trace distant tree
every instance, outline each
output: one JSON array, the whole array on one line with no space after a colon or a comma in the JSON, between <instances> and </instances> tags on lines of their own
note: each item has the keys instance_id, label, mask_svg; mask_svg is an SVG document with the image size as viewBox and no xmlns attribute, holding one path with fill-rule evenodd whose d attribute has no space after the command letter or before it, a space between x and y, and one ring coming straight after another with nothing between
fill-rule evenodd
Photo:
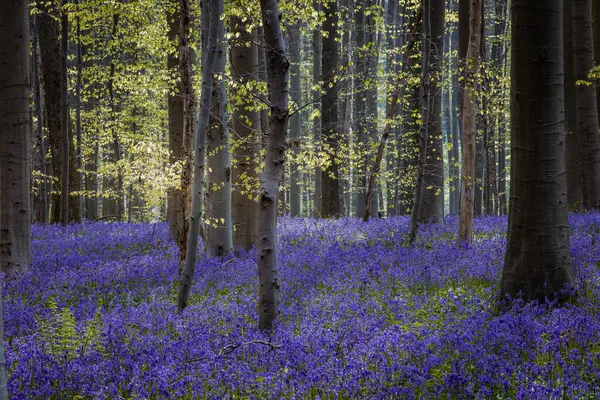
<instances>
[{"instance_id":1,"label":"distant tree","mask_svg":"<svg viewBox=\"0 0 600 400\"><path fill-rule=\"evenodd\" d=\"M29 56L29 25L28 2L21 0L11 0L0 3L0 213L1 217L0 242L0 271L9 274L25 272L31 260L30 209L30 178L31 140L29 103L30 99Z\"/></svg>"},{"instance_id":2,"label":"distant tree","mask_svg":"<svg viewBox=\"0 0 600 400\"><path fill-rule=\"evenodd\" d=\"M286 135L288 127L289 114L288 103L288 86L289 64L286 54L286 48L280 24L280 17L277 0L260 0L262 18L266 45L267 75L270 97L270 116L265 163L260 180L257 250L259 277L259 330L268 331L272 329L273 323L279 312L280 283L278 276L277 249L277 203L279 188L285 156Z\"/></svg>"},{"instance_id":3,"label":"distant tree","mask_svg":"<svg viewBox=\"0 0 600 400\"><path fill-rule=\"evenodd\" d=\"M526 301L545 299L561 292L565 285L574 283L570 256L568 214L566 191L564 129L563 0L514 0L512 8L512 44L511 135L511 190L508 229L508 239L501 283L501 292L514 298L520 296Z\"/></svg>"},{"instance_id":4,"label":"distant tree","mask_svg":"<svg viewBox=\"0 0 600 400\"><path fill-rule=\"evenodd\" d=\"M323 40L322 35L321 28L318 24L312 32L313 80L313 84L317 85L322 79L322 44ZM312 94L315 100L314 108L318 110L318 114L313 120L313 130L314 142L319 146L322 139L322 122L321 115L322 107L320 99L321 94L319 90L314 90ZM321 217L322 211L322 178L323 172L318 165L315 169L315 173L314 208L313 217L317 218ZM316 12L322 11L322 5L320 0L315 0L313 6Z\"/></svg>"},{"instance_id":5,"label":"distant tree","mask_svg":"<svg viewBox=\"0 0 600 400\"><path fill-rule=\"evenodd\" d=\"M329 164L327 168L322 174L322 205L322 218L340 217L341 213L338 178L339 174L338 161L339 140L338 127L338 102L339 86L337 81L339 44L338 43L338 11L337 0L328 0L324 5L325 20L323 26L326 35L323 39L322 58L322 70L326 93L322 99L322 137L325 149L329 156Z\"/></svg>"},{"instance_id":6,"label":"distant tree","mask_svg":"<svg viewBox=\"0 0 600 400\"><path fill-rule=\"evenodd\" d=\"M573 32L573 55L576 86L575 90L577 131L579 138L579 147L581 174L581 207L585 210L600 209L600 137L598 129L598 115L596 91L596 83L589 80L588 75L594 66L592 12L592 0L570 0L571 5Z\"/></svg>"},{"instance_id":7,"label":"distant tree","mask_svg":"<svg viewBox=\"0 0 600 400\"><path fill-rule=\"evenodd\" d=\"M60 82L60 108L61 130L61 155L62 159L61 176L61 223L66 226L69 221L69 155L70 151L69 140L69 116L68 75L68 43L69 23L67 9L68 0L63 0L61 14L61 65L60 69L61 73Z\"/></svg>"},{"instance_id":8,"label":"distant tree","mask_svg":"<svg viewBox=\"0 0 600 400\"><path fill-rule=\"evenodd\" d=\"M299 162L298 158L299 150L299 143L302 120L300 112L295 112L290 118L290 138L292 142L291 146L293 152L293 156L290 161L290 216L298 216L300 213L301 196L299 183L301 178L299 168ZM290 68L290 99L295 103L296 107L300 107L302 95L301 88L301 49L302 45L301 24L299 21L289 29Z\"/></svg>"},{"instance_id":9,"label":"distant tree","mask_svg":"<svg viewBox=\"0 0 600 400\"><path fill-rule=\"evenodd\" d=\"M462 120L461 135L462 157L460 211L458 240L464 242L471 242L473 237L472 226L474 211L475 175L475 159L476 141L475 116L475 81L479 66L479 53L481 37L481 20L482 6L480 0L470 0L471 6L470 10L469 39L469 44L466 56L462 100Z\"/></svg>"}]
</instances>

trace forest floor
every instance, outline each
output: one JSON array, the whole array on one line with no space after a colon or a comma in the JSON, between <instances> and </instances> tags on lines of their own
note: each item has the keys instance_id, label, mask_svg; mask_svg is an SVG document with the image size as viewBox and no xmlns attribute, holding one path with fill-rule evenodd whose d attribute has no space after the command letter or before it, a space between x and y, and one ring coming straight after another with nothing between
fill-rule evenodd
<instances>
[{"instance_id":1,"label":"forest floor","mask_svg":"<svg viewBox=\"0 0 600 400\"><path fill-rule=\"evenodd\" d=\"M475 220L475 243L469 247L454 244L457 220L449 217L444 226L423 226L414 246L406 246L408 218L373 219L369 224L352 218L333 221L284 218L280 219L279 255L282 301L280 322L270 338L257 331L257 271L254 252L238 254L225 260L202 259L198 262L190 306L180 315L176 307L178 253L165 224L93 224L33 227L33 263L29 273L4 284L6 340L9 389L12 399L179 399L256 398L335 399L383 398L571 399L600 398L600 213L570 217L571 252L581 295L560 308L516 303L509 311L498 312L498 291L506 241L506 218L492 217Z\"/></svg>"}]
</instances>

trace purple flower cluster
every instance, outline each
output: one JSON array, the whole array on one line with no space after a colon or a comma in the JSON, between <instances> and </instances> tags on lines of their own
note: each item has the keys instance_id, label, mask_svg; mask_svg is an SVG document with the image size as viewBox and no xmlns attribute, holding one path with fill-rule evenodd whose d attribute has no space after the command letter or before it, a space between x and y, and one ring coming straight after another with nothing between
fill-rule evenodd
<instances>
[{"instance_id":1,"label":"purple flower cluster","mask_svg":"<svg viewBox=\"0 0 600 400\"><path fill-rule=\"evenodd\" d=\"M600 214L570 217L572 256L581 295L571 303L558 308L515 302L511 309L500 313L496 304L506 241L506 218L491 217L475 220L475 243L469 247L455 244L456 218L448 218L445 225L422 226L415 246L407 246L408 218L373 219L368 223L353 219L331 221L295 218L280 218L279 255L282 295L281 316L270 338L257 330L257 270L254 252L240 253L225 260L200 258L188 308L179 315L176 304L178 253L165 224L94 224L32 227L34 260L29 273L4 283L7 364L9 369L9 390L13 399L216 399L220 398L353 399L425 398L526 399L599 398L600 390Z\"/></svg>"}]
</instances>

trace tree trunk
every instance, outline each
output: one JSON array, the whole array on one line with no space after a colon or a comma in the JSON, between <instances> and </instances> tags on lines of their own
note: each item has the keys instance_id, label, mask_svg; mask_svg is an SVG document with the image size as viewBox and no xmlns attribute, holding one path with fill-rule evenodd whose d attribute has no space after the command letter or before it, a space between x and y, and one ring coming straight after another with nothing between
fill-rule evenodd
<instances>
[{"instance_id":1,"label":"tree trunk","mask_svg":"<svg viewBox=\"0 0 600 400\"><path fill-rule=\"evenodd\" d=\"M428 140L426 144L426 160L424 166L424 190L419 217L420 221L426 222L443 223L444 211L444 176L441 109L441 94L442 87L441 78L445 23L445 0L425 0L424 2L428 7L424 9L424 25L425 39L424 50L429 53L429 62L423 68L428 68L426 86L431 103L431 108L425 111L428 115L427 120L429 125L428 130Z\"/></svg>"},{"instance_id":2,"label":"tree trunk","mask_svg":"<svg viewBox=\"0 0 600 400\"><path fill-rule=\"evenodd\" d=\"M475 80L479 65L482 4L480 0L471 0L470 16L469 43L465 65L465 70L462 103L462 161L460 212L458 235L458 240L462 242L471 242L473 238L472 225L474 210L475 177L476 147L475 114L476 84Z\"/></svg>"},{"instance_id":3,"label":"tree trunk","mask_svg":"<svg viewBox=\"0 0 600 400\"><path fill-rule=\"evenodd\" d=\"M267 51L267 80L271 95L271 110L265 164L260 180L257 251L259 275L259 329L263 331L272 331L273 323L279 312L280 290L280 285L278 277L277 248L276 238L277 232L277 196L282 174L283 162L285 158L285 143L289 116L288 101L288 75L289 63L286 57L285 43L280 26L280 17L277 5L277 0L260 0Z\"/></svg>"},{"instance_id":4,"label":"tree trunk","mask_svg":"<svg viewBox=\"0 0 600 400\"><path fill-rule=\"evenodd\" d=\"M576 86L574 70L575 63L574 59L573 42L573 28L571 7L568 3L564 8L564 44L563 48L564 58L564 75L565 111L565 122L566 136L565 136L566 158L567 201L570 209L575 210L581 208L581 176L579 134L578 135L577 118Z\"/></svg>"},{"instance_id":5,"label":"tree trunk","mask_svg":"<svg viewBox=\"0 0 600 400\"><path fill-rule=\"evenodd\" d=\"M596 92L596 83L589 80L588 75L594 65L592 14L592 0L571 0L571 5L573 32L573 49L575 82L585 81L591 84L576 84L576 88L577 128L579 139L579 144L581 175L581 207L585 210L600 209L600 136L598 130L598 114Z\"/></svg>"},{"instance_id":6,"label":"tree trunk","mask_svg":"<svg viewBox=\"0 0 600 400\"><path fill-rule=\"evenodd\" d=\"M29 22L28 1L12 0L0 3L0 68L0 140L0 183L0 216L2 223L0 233L0 271L7 274L20 273L26 271L31 260L30 209L30 195L31 123L29 105L30 98L29 55ZM0 359L0 397L5 388L6 367Z\"/></svg>"},{"instance_id":7,"label":"tree trunk","mask_svg":"<svg viewBox=\"0 0 600 400\"><path fill-rule=\"evenodd\" d=\"M184 101L179 58L181 53L179 31L180 33L181 7L182 0L171 0L169 9L167 7L167 16L168 28L167 37L172 46L176 46L176 51L167 54L167 67L171 75L175 77L176 81L170 88L167 101L168 119L169 163L172 167L177 163L183 164L190 161L183 154L184 117L183 106ZM168 217L170 234L179 242L178 237L179 233L182 232L184 221L186 221L184 199L185 188L179 187L171 187L168 192L167 205L167 213ZM187 198L189 204L189 195Z\"/></svg>"},{"instance_id":8,"label":"tree trunk","mask_svg":"<svg viewBox=\"0 0 600 400\"><path fill-rule=\"evenodd\" d=\"M69 153L70 149L69 142L69 132L68 121L69 117L68 100L68 89L67 85L68 61L68 16L66 6L69 0L63 0L61 14L61 68L60 85L61 145L62 166L61 173L61 219L62 225L66 226L69 221Z\"/></svg>"},{"instance_id":9,"label":"tree trunk","mask_svg":"<svg viewBox=\"0 0 600 400\"><path fill-rule=\"evenodd\" d=\"M83 180L82 145L83 147L82 138L81 111L82 103L81 101L82 97L81 93L82 85L83 61L83 47L81 35L81 19L78 13L76 18L77 54L77 66L76 89L76 172L77 190L79 193L84 186ZM82 219L85 214L85 207L84 196L78 194L74 196L78 199L76 205ZM80 11L81 0L77 0L77 11Z\"/></svg>"},{"instance_id":10,"label":"tree trunk","mask_svg":"<svg viewBox=\"0 0 600 400\"><path fill-rule=\"evenodd\" d=\"M291 147L294 155L290 161L290 215L294 217L299 215L301 203L300 198L300 187L299 183L301 179L299 168L299 145L301 126L301 112L295 112L290 118L290 129ZM290 60L291 64L290 73L291 77L290 98L293 102L296 109L301 106L301 70L300 66L301 58L301 26L298 21L290 30Z\"/></svg>"},{"instance_id":11,"label":"tree trunk","mask_svg":"<svg viewBox=\"0 0 600 400\"><path fill-rule=\"evenodd\" d=\"M329 157L329 165L322 175L322 218L335 218L341 216L338 180L339 175L337 158L339 149L338 118L338 100L339 86L335 80L338 70L338 39L337 35L338 23L338 14L337 0L335 0L324 6L325 18L323 29L328 34L323 39L322 64L323 80L325 84L326 92L322 99L322 133L324 148Z\"/></svg>"},{"instance_id":12,"label":"tree trunk","mask_svg":"<svg viewBox=\"0 0 600 400\"><path fill-rule=\"evenodd\" d=\"M522 297L525 301L538 300L542 302L574 281L570 257L568 215L566 192L564 125L563 54L562 50L563 32L563 0L514 0L512 8L512 47L511 134L512 151L511 156L511 192L508 229L508 239L501 283L502 294L513 297Z\"/></svg>"},{"instance_id":13,"label":"tree trunk","mask_svg":"<svg viewBox=\"0 0 600 400\"><path fill-rule=\"evenodd\" d=\"M593 4L592 16L593 22L593 31L594 53L595 66L600 66L600 4L598 1L594 1ZM597 102L597 111L598 117L600 120L600 85L596 82Z\"/></svg>"},{"instance_id":14,"label":"tree trunk","mask_svg":"<svg viewBox=\"0 0 600 400\"><path fill-rule=\"evenodd\" d=\"M224 40L224 22L219 19L219 30L215 66L215 74L218 79L215 78L212 94L212 108L207 139L208 169L207 177L208 187L206 195L207 201L207 208L206 213L209 221L206 232L206 250L209 257L222 257L228 254L233 248L232 236L231 213L231 162L229 150L229 135L225 76L226 58L226 44Z\"/></svg>"},{"instance_id":15,"label":"tree trunk","mask_svg":"<svg viewBox=\"0 0 600 400\"><path fill-rule=\"evenodd\" d=\"M203 57L202 86L199 113L194 143L194 178L192 186L192 200L184 270L181 275L178 298L178 307L181 312L189 303L189 294L192 284L197 257L198 239L203 218L203 213L205 161L205 152L207 133L209 126L210 112L212 108L212 93L214 86L214 74L219 42L225 39L218 35L224 31L219 32L219 22L223 13L223 0L210 0L208 4L204 3L202 13L208 13L209 18L203 18L202 22L209 25ZM206 26L202 26L201 30L206 32Z\"/></svg>"},{"instance_id":16,"label":"tree trunk","mask_svg":"<svg viewBox=\"0 0 600 400\"><path fill-rule=\"evenodd\" d=\"M316 86L322 79L322 36L321 27L317 26L313 33L312 47L313 57L313 81ZM315 174L314 209L313 217L318 218L322 216L322 178L323 174L320 167L315 167ZM313 119L314 141L316 145L315 152L321 152L322 128L322 119L321 117L322 105L320 100L315 102L314 108L318 110L319 116ZM313 4L315 11L319 12L322 11L322 3L316 0ZM321 94L320 90L314 90L313 95L315 100L320 98Z\"/></svg>"},{"instance_id":17,"label":"tree trunk","mask_svg":"<svg viewBox=\"0 0 600 400\"><path fill-rule=\"evenodd\" d=\"M234 161L233 170L232 217L234 226L233 241L235 246L249 251L256 242L256 223L258 208L256 200L257 162L260 152L258 141L258 133L260 129L260 116L258 112L253 110L254 103L246 100L245 90L253 90L252 83L257 80L258 49L252 34L247 32L246 26L242 19L237 17L231 17L230 21L232 34L230 39L231 55L231 65L233 80L236 84L232 92L231 99L241 99L233 103L233 114L232 118L234 137L232 148L232 153Z\"/></svg>"}]
</instances>

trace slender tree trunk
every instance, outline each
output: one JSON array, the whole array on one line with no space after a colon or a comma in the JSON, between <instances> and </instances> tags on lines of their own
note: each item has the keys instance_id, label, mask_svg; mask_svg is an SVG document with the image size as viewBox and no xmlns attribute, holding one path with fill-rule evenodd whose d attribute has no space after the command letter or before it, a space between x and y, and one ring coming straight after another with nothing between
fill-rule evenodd
<instances>
[{"instance_id":1,"label":"slender tree trunk","mask_svg":"<svg viewBox=\"0 0 600 400\"><path fill-rule=\"evenodd\" d=\"M277 0L260 0L267 51L267 80L271 95L271 109L265 165L261 175L260 182L257 249L259 276L259 329L263 331L271 331L275 320L279 312L280 290L278 271L276 238L277 232L277 196L282 173L283 162L285 158L285 143L289 116L288 101L288 75L289 63L286 57L286 50L283 36L280 26L280 17L277 5Z\"/></svg>"},{"instance_id":2,"label":"slender tree trunk","mask_svg":"<svg viewBox=\"0 0 600 400\"><path fill-rule=\"evenodd\" d=\"M31 123L29 105L30 98L29 53L29 24L28 1L12 0L0 3L0 68L0 140L0 183L0 212L2 223L0 233L0 271L8 274L26 272L31 259L30 215L30 197ZM6 370L4 362L0 359L0 395L7 390L1 386L6 385Z\"/></svg>"},{"instance_id":3,"label":"slender tree trunk","mask_svg":"<svg viewBox=\"0 0 600 400\"><path fill-rule=\"evenodd\" d=\"M184 269L181 275L178 298L178 307L181 312L189 303L189 294L192 284L197 257L198 239L203 218L203 211L206 137L209 126L210 111L212 107L212 93L214 86L214 74L218 49L218 43L225 39L218 35L224 31L219 32L219 22L223 13L223 0L210 0L208 4L204 3L202 13L207 13L211 17L201 20L209 24L208 33L204 48L203 60L202 85L198 119L194 143L194 178L192 186L192 202ZM202 26L201 30L206 31L206 27Z\"/></svg>"},{"instance_id":4,"label":"slender tree trunk","mask_svg":"<svg viewBox=\"0 0 600 400\"><path fill-rule=\"evenodd\" d=\"M592 16L593 22L593 31L594 53L595 66L600 66L600 4L598 1L594 1L593 4ZM596 82L597 100L597 111L598 117L600 120L600 85Z\"/></svg>"},{"instance_id":5,"label":"slender tree trunk","mask_svg":"<svg viewBox=\"0 0 600 400\"><path fill-rule=\"evenodd\" d=\"M411 67L412 53L417 37L416 33L422 16L422 9L419 9L415 18L414 27L405 49L400 81L396 82L396 78L390 79L394 84L389 86L397 88L392 92L391 99L386 116L386 124L382 135L379 141L378 148L373 165L369 168L368 183L365 200L363 221L367 222L372 212L371 202L374 195L374 185L380 170L386 144L391 132L398 109L397 105L404 97L407 85L408 73Z\"/></svg>"},{"instance_id":6,"label":"slender tree trunk","mask_svg":"<svg viewBox=\"0 0 600 400\"><path fill-rule=\"evenodd\" d=\"M598 130L598 115L596 91L596 83L589 80L588 75L594 65L592 14L592 0L571 0L571 6L573 30L574 72L576 81L587 81L591 84L582 84L576 85L577 127L579 138L579 145L581 173L581 207L585 210L600 209L600 136Z\"/></svg>"},{"instance_id":7,"label":"slender tree trunk","mask_svg":"<svg viewBox=\"0 0 600 400\"><path fill-rule=\"evenodd\" d=\"M512 13L512 35L511 146L511 195L508 228L508 239L501 283L502 295L521 296L526 301L535 300L544 301L574 282L570 256L567 197L566 188L564 135L563 45L563 0L513 0Z\"/></svg>"},{"instance_id":8,"label":"slender tree trunk","mask_svg":"<svg viewBox=\"0 0 600 400\"><path fill-rule=\"evenodd\" d=\"M312 47L313 57L313 81L315 85L322 80L322 38L321 27L317 26L313 33ZM313 217L318 218L322 216L322 173L321 168L317 167L315 171L314 212ZM322 128L322 120L321 116L322 106L321 101L316 101L314 108L318 110L319 116L313 119L314 141L316 145L315 152L321 152ZM322 11L322 5L320 1L316 1L312 4L316 12ZM313 95L315 100L321 97L321 90L314 90Z\"/></svg>"},{"instance_id":9,"label":"slender tree trunk","mask_svg":"<svg viewBox=\"0 0 600 400\"><path fill-rule=\"evenodd\" d=\"M324 7L325 13L324 30L328 34L323 39L322 62L323 79L327 91L322 100L322 134L325 151L329 156L329 165L322 175L322 218L333 218L341 216L338 180L339 174L337 161L339 148L338 100L339 86L335 80L338 70L338 39L337 35L338 23L338 14L337 0L333 0Z\"/></svg>"},{"instance_id":10,"label":"slender tree trunk","mask_svg":"<svg viewBox=\"0 0 600 400\"><path fill-rule=\"evenodd\" d=\"M246 101L246 97L241 90L236 88L246 87L246 90L252 90L251 84L257 80L258 50L252 34L247 31L245 23L239 17L230 17L231 37L230 41L231 53L231 68L234 81L236 85L232 92L231 99L242 98L239 102L233 102L233 113L232 117L233 127L232 155L234 160L233 171L232 218L234 226L233 241L235 246L247 250L251 249L256 240L257 228L256 222L258 209L256 200L257 162L260 152L258 141L258 133L260 129L260 114L252 109L253 105L251 101Z\"/></svg>"},{"instance_id":11,"label":"slender tree trunk","mask_svg":"<svg viewBox=\"0 0 600 400\"><path fill-rule=\"evenodd\" d=\"M472 224L474 212L475 174L475 155L476 145L475 116L475 101L476 97L475 90L476 85L475 81L479 66L479 62L481 34L481 19L482 7L481 0L471 0L469 32L469 43L465 65L464 83L462 101L462 171L461 182L460 215L458 233L458 240L462 242L471 242L473 238Z\"/></svg>"},{"instance_id":12,"label":"slender tree trunk","mask_svg":"<svg viewBox=\"0 0 600 400\"><path fill-rule=\"evenodd\" d=\"M575 64L574 58L573 41L573 27L571 7L568 3L564 8L564 44L563 48L564 58L564 75L565 111L565 124L566 134L565 138L567 194L567 201L571 209L579 209L581 206L581 176L579 135L578 131L577 116L576 87L574 68Z\"/></svg>"},{"instance_id":13,"label":"slender tree trunk","mask_svg":"<svg viewBox=\"0 0 600 400\"><path fill-rule=\"evenodd\" d=\"M61 150L62 159L61 200L61 223L66 226L69 221L69 210L68 206L69 202L69 149L70 151L69 141L68 116L69 112L68 107L67 67L68 47L68 16L66 7L68 0L63 0L61 14L61 79L60 89L61 123L61 141L62 145Z\"/></svg>"},{"instance_id":14,"label":"slender tree trunk","mask_svg":"<svg viewBox=\"0 0 600 400\"><path fill-rule=\"evenodd\" d=\"M225 256L233 249L231 215L231 162L229 150L229 134L227 108L225 73L226 61L226 44L224 40L225 34L224 22L219 19L219 30L215 66L215 75L219 78L214 80L214 86L212 94L212 110L209 122L209 127L207 140L208 168L207 179L208 183L207 198L207 215L209 222L207 227L206 244L208 257Z\"/></svg>"},{"instance_id":15,"label":"slender tree trunk","mask_svg":"<svg viewBox=\"0 0 600 400\"><path fill-rule=\"evenodd\" d=\"M184 118L183 105L184 100L179 57L181 53L180 45L181 5L183 0L171 0L167 13L168 30L167 37L172 46L176 46L176 51L167 54L167 68L176 79L175 84L170 88L167 101L168 119L169 163L172 167L178 163L182 165L190 162L183 153ZM182 231L184 222L186 220L184 199L187 188L173 186L169 188L167 200L167 213L169 224L169 230L172 236L180 243L178 236ZM189 195L186 200L189 202Z\"/></svg>"},{"instance_id":16,"label":"slender tree trunk","mask_svg":"<svg viewBox=\"0 0 600 400\"><path fill-rule=\"evenodd\" d=\"M300 215L300 207L301 203L300 198L300 187L299 183L301 179L298 163L300 134L302 119L302 114L296 111L290 118L290 135L293 154L290 164L290 215L293 217ZM301 71L300 67L301 57L301 25L299 21L290 29L290 60L291 64L290 73L291 84L290 91L290 98L294 103L296 108L301 106Z\"/></svg>"},{"instance_id":17,"label":"slender tree trunk","mask_svg":"<svg viewBox=\"0 0 600 400\"><path fill-rule=\"evenodd\" d=\"M431 108L425 111L428 115L427 119L429 124L428 131L428 140L426 144L426 160L424 166L424 189L419 219L425 222L443 223L444 211L444 176L441 109L441 92L442 88L441 79L445 22L445 0L424 0L428 7L424 12L429 15L424 16L424 22L425 40L424 51L429 52L429 60L428 64L423 64L424 68L429 68L427 87L431 101Z\"/></svg>"},{"instance_id":18,"label":"slender tree trunk","mask_svg":"<svg viewBox=\"0 0 600 400\"><path fill-rule=\"evenodd\" d=\"M355 153L358 156L355 168L355 174L353 180L355 182L356 216L361 218L364 214L364 209L366 190L365 171L362 164L362 157L364 157L365 145L366 120L365 109L365 96L363 84L365 80L365 43L366 39L365 30L365 0L356 0L354 17L356 44L353 56L354 60L353 115L354 124L353 128L355 143Z\"/></svg>"}]
</instances>

